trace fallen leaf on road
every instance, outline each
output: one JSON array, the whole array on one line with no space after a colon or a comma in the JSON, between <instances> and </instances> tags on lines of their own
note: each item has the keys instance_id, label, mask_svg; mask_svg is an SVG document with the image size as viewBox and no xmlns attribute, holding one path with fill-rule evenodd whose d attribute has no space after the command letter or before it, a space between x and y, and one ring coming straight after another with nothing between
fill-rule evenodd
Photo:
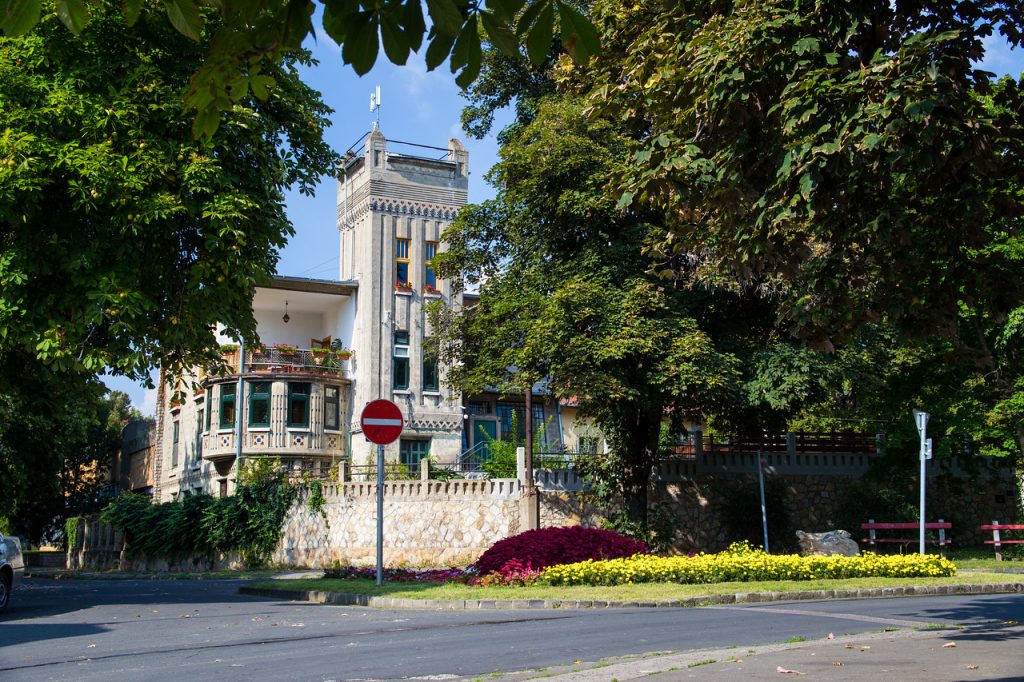
<instances>
[{"instance_id":1,"label":"fallen leaf on road","mask_svg":"<svg viewBox=\"0 0 1024 682\"><path fill-rule=\"evenodd\" d=\"M835 638L834 633L832 633L830 632L827 637L828 640L832 640Z\"/></svg>"},{"instance_id":2,"label":"fallen leaf on road","mask_svg":"<svg viewBox=\"0 0 1024 682\"><path fill-rule=\"evenodd\" d=\"M795 670L788 669L781 666L777 666L776 672L782 674L806 675L807 673L802 672Z\"/></svg>"},{"instance_id":3,"label":"fallen leaf on road","mask_svg":"<svg viewBox=\"0 0 1024 682\"><path fill-rule=\"evenodd\" d=\"M95 648L98 646L95 644L91 644L87 645L87 648Z\"/></svg>"},{"instance_id":4,"label":"fallen leaf on road","mask_svg":"<svg viewBox=\"0 0 1024 682\"><path fill-rule=\"evenodd\" d=\"M582 663L582 660L580 659L576 659L574 662L575 665L578 665Z\"/></svg>"},{"instance_id":5,"label":"fallen leaf on road","mask_svg":"<svg viewBox=\"0 0 1024 682\"><path fill-rule=\"evenodd\" d=\"M832 664L832 666L836 667L840 667L844 665L841 661L833 661Z\"/></svg>"},{"instance_id":6,"label":"fallen leaf on road","mask_svg":"<svg viewBox=\"0 0 1024 682\"><path fill-rule=\"evenodd\" d=\"M971 664L966 666L966 669L971 670L977 670L979 666Z\"/></svg>"},{"instance_id":7,"label":"fallen leaf on road","mask_svg":"<svg viewBox=\"0 0 1024 682\"><path fill-rule=\"evenodd\" d=\"M958 645L954 642L948 642L941 647L944 648L954 648Z\"/></svg>"}]
</instances>

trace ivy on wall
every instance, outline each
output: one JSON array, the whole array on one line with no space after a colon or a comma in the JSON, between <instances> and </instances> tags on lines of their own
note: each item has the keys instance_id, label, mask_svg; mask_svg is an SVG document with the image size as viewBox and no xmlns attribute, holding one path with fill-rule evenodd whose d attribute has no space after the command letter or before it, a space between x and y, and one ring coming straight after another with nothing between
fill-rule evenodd
<instances>
[{"instance_id":1,"label":"ivy on wall","mask_svg":"<svg viewBox=\"0 0 1024 682\"><path fill-rule=\"evenodd\" d=\"M148 497L136 494L126 494L115 499L101 512L101 519L124 533L127 549L131 554L157 558L178 558L192 555L211 556L219 552L238 552L247 568L265 566L281 537L284 519L298 494L298 488L290 483L277 461L260 459L250 461L243 471L234 496L216 498L204 493L189 494L176 501L153 505Z\"/></svg>"}]
</instances>

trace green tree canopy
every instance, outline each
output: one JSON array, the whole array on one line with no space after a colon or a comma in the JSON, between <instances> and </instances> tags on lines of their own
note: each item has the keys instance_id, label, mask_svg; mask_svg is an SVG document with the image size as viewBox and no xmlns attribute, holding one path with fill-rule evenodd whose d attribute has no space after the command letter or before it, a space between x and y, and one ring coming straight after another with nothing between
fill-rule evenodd
<instances>
[{"instance_id":1,"label":"green tree canopy","mask_svg":"<svg viewBox=\"0 0 1024 682\"><path fill-rule=\"evenodd\" d=\"M247 98L250 90L263 100L268 89L276 86L275 65L284 57L299 49L307 36L314 35L313 14L322 9L322 31L342 47L342 60L362 76L375 64L381 46L392 63L402 64L427 41L426 64L432 70L447 61L460 86L466 87L481 71L483 39L508 55L518 54L521 43L532 61L539 64L546 58L556 28L566 50L577 60L584 61L599 48L595 29L577 8L577 0L426 0L425 4L431 25L428 32L423 0L217 0L164 0L160 5L175 30L198 43L208 31L211 36L205 61L192 69L196 72L186 98L189 108L197 110L196 131L207 136L217 129L220 113ZM8 0L0 17L0 29L8 36L24 35L43 18L58 18L75 35L86 29L96 14L107 14L111 0L57 0L53 5L45 0ZM126 23L133 26L145 11L158 5L140 0L126 0L119 4ZM217 14L211 31L211 10Z\"/></svg>"},{"instance_id":2,"label":"green tree canopy","mask_svg":"<svg viewBox=\"0 0 1024 682\"><path fill-rule=\"evenodd\" d=\"M629 157L630 143L609 124L583 116L580 99L551 97L538 100L535 119L509 134L491 178L499 188L498 199L465 210L444 236L451 248L435 260L440 276L453 277L465 272L470 282L480 282L480 303L460 315L435 308L432 319L439 329L442 356L453 368L448 380L468 393L496 386L507 393L518 392L544 377L557 396L577 398L581 413L594 419L609 442L615 458L612 486L625 503L632 522L646 523L647 489L663 419L668 415L677 434L686 420L723 412L738 392L737 358L718 349L713 338L699 327L693 293L671 287L648 273L649 260L641 248L652 225L642 216L620 212L606 186L613 172Z\"/></svg>"},{"instance_id":3,"label":"green tree canopy","mask_svg":"<svg viewBox=\"0 0 1024 682\"><path fill-rule=\"evenodd\" d=\"M0 38L0 318L0 359L4 373L20 371L16 358L35 358L60 371L111 371L138 378L160 363L171 367L198 364L213 357L213 325L223 323L231 334L255 335L250 305L255 285L273 273L278 250L293 231L284 210L284 190L292 185L309 194L322 174L332 172L337 158L321 139L331 110L298 77L296 65L309 57L303 52L290 53L262 66L278 86L263 100L248 95L229 109L215 135L198 141L191 135L191 117L182 110L181 98L210 41L195 42L173 30L163 17L145 7L130 30L117 8L96 5L89 23L76 38L53 16L45 15L32 32L19 38Z\"/></svg>"},{"instance_id":4,"label":"green tree canopy","mask_svg":"<svg viewBox=\"0 0 1024 682\"><path fill-rule=\"evenodd\" d=\"M589 70L570 70L569 83L590 91L593 105L640 143L621 179L622 205L659 209L667 219L665 236L656 245L667 265L690 278L771 290L781 296L780 314L801 337L826 347L872 322L884 319L920 336L936 332L955 337L962 306L1000 320L1023 299L1024 269L1008 249L1021 250L1023 83L1009 79L995 82L975 64L984 55L983 40L997 30L1011 47L1021 43L1024 20L1018 1L821 3L810 0L747 0L739 2L594 3L606 48Z\"/></svg>"},{"instance_id":5,"label":"green tree canopy","mask_svg":"<svg viewBox=\"0 0 1024 682\"><path fill-rule=\"evenodd\" d=\"M85 373L55 372L28 357L21 357L20 371L0 383L0 477L4 492L0 499L0 518L6 518L11 526L4 531L25 535L34 543L58 534L66 516L97 512L103 504L103 494L109 490L108 476L114 457L121 445L121 430L128 420L141 417L124 393L107 391L96 378Z\"/></svg>"},{"instance_id":6,"label":"green tree canopy","mask_svg":"<svg viewBox=\"0 0 1024 682\"><path fill-rule=\"evenodd\" d=\"M766 293L777 301L778 330L816 348L858 356L864 344L882 343L890 357L876 364L873 385L883 391L901 380L891 372L912 367L923 381L918 392L899 391L904 401L930 399L947 407L958 438L968 433L982 451L1007 452L1024 450L1024 386L1020 358L1024 293L1024 135L1024 80L995 79L976 65L984 55L984 41L997 33L1007 46L1019 47L1024 37L1024 18L1016 1L835 3L771 0L623 4L598 0L593 11L606 49L585 68L560 67L560 87L587 93L592 113L612 121L637 144L630 164L624 164L614 188L624 209L660 212L665 229L648 242L661 273L682 282ZM840 370L829 378L809 368L821 358L792 349L782 346L758 355L749 394L764 405L811 404L814 394L837 393L834 380L848 381Z\"/></svg>"}]
</instances>

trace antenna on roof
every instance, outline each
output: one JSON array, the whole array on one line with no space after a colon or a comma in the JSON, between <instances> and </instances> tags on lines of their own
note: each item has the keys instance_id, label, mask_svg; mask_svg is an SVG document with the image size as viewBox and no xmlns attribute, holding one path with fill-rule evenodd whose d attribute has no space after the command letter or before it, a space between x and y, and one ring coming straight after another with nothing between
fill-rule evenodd
<instances>
[{"instance_id":1,"label":"antenna on roof","mask_svg":"<svg viewBox=\"0 0 1024 682\"><path fill-rule=\"evenodd\" d=\"M380 115L381 95L380 86L377 85L374 93L371 93L370 98L370 113L376 113L376 120L374 123L374 130L379 130Z\"/></svg>"}]
</instances>

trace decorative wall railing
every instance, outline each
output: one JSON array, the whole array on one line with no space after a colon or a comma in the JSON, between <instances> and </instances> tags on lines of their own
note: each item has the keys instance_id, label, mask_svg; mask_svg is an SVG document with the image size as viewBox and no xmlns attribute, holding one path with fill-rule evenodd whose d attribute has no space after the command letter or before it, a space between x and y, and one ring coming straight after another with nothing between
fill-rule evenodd
<instances>
[{"instance_id":1,"label":"decorative wall railing","mask_svg":"<svg viewBox=\"0 0 1024 682\"><path fill-rule=\"evenodd\" d=\"M247 372L284 373L301 373L337 376L346 376L350 367L350 354L343 353L340 357L337 352L327 349L296 349L292 351L271 347L255 351L247 351L245 355L245 368ZM222 352L226 364L236 374L239 370L239 352L235 350Z\"/></svg>"},{"instance_id":2,"label":"decorative wall railing","mask_svg":"<svg viewBox=\"0 0 1024 682\"><path fill-rule=\"evenodd\" d=\"M760 438L710 435L698 431L691 434L687 442L677 445L669 457L696 458L705 453L731 454L738 453L785 453L790 455L832 453L873 455L882 453L883 441L881 434L876 435L859 432L788 432L784 434L766 434Z\"/></svg>"}]
</instances>

